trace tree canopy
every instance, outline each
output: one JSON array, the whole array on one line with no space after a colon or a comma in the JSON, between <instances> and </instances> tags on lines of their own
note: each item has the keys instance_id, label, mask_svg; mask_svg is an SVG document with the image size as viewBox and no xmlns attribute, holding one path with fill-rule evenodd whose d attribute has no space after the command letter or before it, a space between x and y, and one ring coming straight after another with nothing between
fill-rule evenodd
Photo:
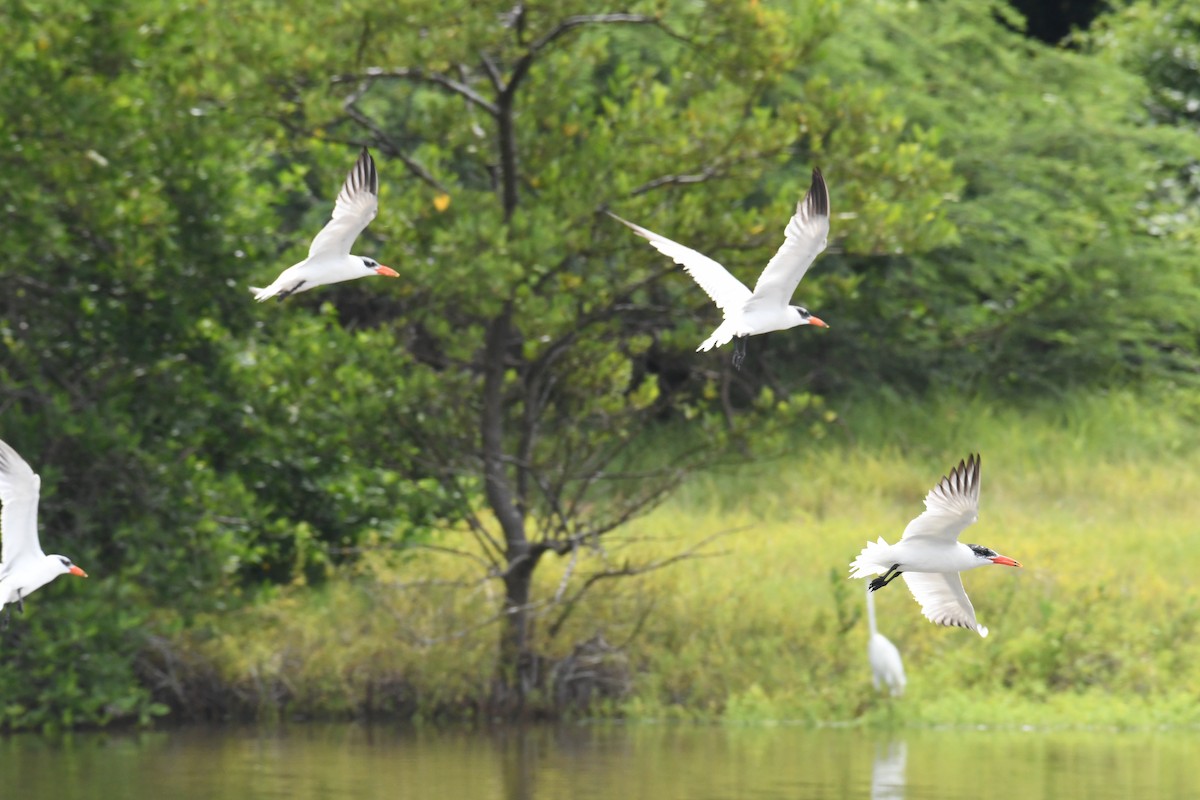
<instances>
[{"instance_id":1,"label":"tree canopy","mask_svg":"<svg viewBox=\"0 0 1200 800\"><path fill-rule=\"evenodd\" d=\"M538 649L520 610L539 607L526 579L540 558L587 552L608 570L598 540L669 492L685 470L751 429L760 443L816 406L812 394L933 390L952 385L1018 393L1196 375L1197 323L1194 71L1179 54L1197 46L1194 20L1133 2L1063 49L1027 40L1009 7L958 0L911 4L891 0L596 4L378 3L117 3L98 9L73 0L21 1L0 12L11 42L0 64L0 190L8 223L0 231L0 433L43 475L42 542L89 568L88 591L51 586L5 635L0 723L12 727L106 721L161 713L137 672L138 659L202 610L222 609L272 584L318 582L362 548L432 541L443 526L470 525L492 577L505 583L506 642L515 655ZM688 277L605 215L607 209L712 255L749 282L774 251L813 165L824 169L833 202L831 243L796 295L832 327L767 336L743 374L731 370L728 352L692 352L719 318ZM355 281L258 307L247 292L298 259L328 216L339 181L364 143L379 162L382 210L355 247L400 270L401 281ZM645 434L686 419L687 441L666 449Z\"/></svg>"}]
</instances>

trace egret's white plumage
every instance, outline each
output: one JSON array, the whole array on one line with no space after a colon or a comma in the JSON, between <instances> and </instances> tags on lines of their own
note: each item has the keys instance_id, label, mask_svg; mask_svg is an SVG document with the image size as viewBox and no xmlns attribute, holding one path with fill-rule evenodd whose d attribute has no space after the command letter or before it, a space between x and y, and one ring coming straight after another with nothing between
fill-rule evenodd
<instances>
[{"instance_id":1,"label":"egret's white plumage","mask_svg":"<svg viewBox=\"0 0 1200 800\"><path fill-rule=\"evenodd\" d=\"M925 498L926 510L907 526L899 542L890 546L881 536L877 542L869 542L851 565L851 578L883 574L869 583L872 592L886 585L898 575L902 575L926 617L936 624L973 629L985 638L989 630L977 622L973 607L964 590L959 572L991 564L1021 567L1020 563L983 546L958 542L959 534L978 519L980 480L980 457L973 454L941 479Z\"/></svg>"},{"instance_id":2,"label":"egret's white plumage","mask_svg":"<svg viewBox=\"0 0 1200 800\"><path fill-rule=\"evenodd\" d=\"M364 146L357 161L345 180L337 199L331 219L312 241L307 258L283 271L275 281L265 288L250 287L259 303L274 297L281 298L322 285L345 281L377 274L397 278L396 272L370 258L353 255L349 252L356 239L376 215L378 208L378 176L373 159Z\"/></svg>"},{"instance_id":3,"label":"egret's white plumage","mask_svg":"<svg viewBox=\"0 0 1200 800\"><path fill-rule=\"evenodd\" d=\"M830 223L830 206L827 186L819 169L813 168L811 185L785 229L785 241L760 274L753 292L716 261L694 250L610 213L613 217L650 242L653 247L684 268L723 312L724 321L696 350L703 351L722 346L737 337L741 346L743 337L810 324L827 328L827 324L802 307L789 305L793 292L815 259L826 247ZM740 364L740 349L735 355L735 364Z\"/></svg>"},{"instance_id":4,"label":"egret's white plumage","mask_svg":"<svg viewBox=\"0 0 1200 800\"><path fill-rule=\"evenodd\" d=\"M23 601L31 593L64 573L86 577L86 573L63 555L44 555L39 542L37 528L37 511L40 489L40 478L12 447L0 440L0 541L0 608L14 602L23 608Z\"/></svg>"},{"instance_id":5,"label":"egret's white plumage","mask_svg":"<svg viewBox=\"0 0 1200 800\"><path fill-rule=\"evenodd\" d=\"M892 696L899 696L903 694L906 684L906 677L900 653L894 644L877 631L875 609L873 592L868 588L866 592L867 611L869 628L868 659L871 667L873 684L876 690L885 685Z\"/></svg>"}]
</instances>

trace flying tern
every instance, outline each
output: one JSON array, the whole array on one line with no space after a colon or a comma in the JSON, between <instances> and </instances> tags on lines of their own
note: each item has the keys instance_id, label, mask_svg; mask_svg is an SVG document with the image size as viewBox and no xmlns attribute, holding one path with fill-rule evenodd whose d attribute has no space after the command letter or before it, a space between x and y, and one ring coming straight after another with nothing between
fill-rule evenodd
<instances>
[{"instance_id":1,"label":"flying tern","mask_svg":"<svg viewBox=\"0 0 1200 800\"><path fill-rule=\"evenodd\" d=\"M2 542L0 549L0 607L15 603L20 611L24 611L24 600L31 593L63 574L87 577L86 573L65 556L44 554L40 545L37 530L37 509L39 500L40 478L13 448L0 440L0 535Z\"/></svg>"},{"instance_id":2,"label":"flying tern","mask_svg":"<svg viewBox=\"0 0 1200 800\"><path fill-rule=\"evenodd\" d=\"M925 498L926 510L908 524L899 542L889 546L881 536L877 542L869 542L852 564L850 578L879 575L868 584L871 591L877 591L901 574L927 619L936 624L967 628L987 637L988 629L978 624L973 607L965 592L959 573L991 564L1020 567L1020 563L985 546L958 542L959 534L978 519L980 480L980 457L972 454L941 479Z\"/></svg>"},{"instance_id":3,"label":"flying tern","mask_svg":"<svg viewBox=\"0 0 1200 800\"><path fill-rule=\"evenodd\" d=\"M830 204L827 186L819 169L813 168L810 187L785 229L785 241L761 273L753 292L716 261L698 252L610 213L613 217L650 242L653 247L685 269L723 312L724 321L696 350L707 351L736 339L733 363L739 370L746 353L745 337L806 325L829 326L802 306L790 305L792 294L818 255L825 249L829 228Z\"/></svg>"},{"instance_id":4,"label":"flying tern","mask_svg":"<svg viewBox=\"0 0 1200 800\"><path fill-rule=\"evenodd\" d=\"M352 255L350 249L356 239L376 215L378 208L378 176L373 159L365 146L339 192L331 219L312 241L307 258L283 271L275 281L265 288L250 287L259 303L274 297L282 298L323 285L376 275L399 277L396 271L368 257Z\"/></svg>"}]
</instances>

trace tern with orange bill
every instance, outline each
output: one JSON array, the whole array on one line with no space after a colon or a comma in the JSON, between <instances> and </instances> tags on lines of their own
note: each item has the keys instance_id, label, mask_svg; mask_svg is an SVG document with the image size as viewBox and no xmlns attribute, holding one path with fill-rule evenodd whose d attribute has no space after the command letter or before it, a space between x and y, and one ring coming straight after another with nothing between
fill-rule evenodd
<instances>
[{"instance_id":1,"label":"tern with orange bill","mask_svg":"<svg viewBox=\"0 0 1200 800\"><path fill-rule=\"evenodd\" d=\"M613 217L650 242L653 247L684 268L723 312L724 321L696 350L707 351L735 340L733 366L739 370L746 354L746 337L808 325L828 327L826 323L801 306L789 305L792 295L816 257L825 249L830 225L830 204L827 186L819 169L813 168L810 187L785 229L785 241L760 274L753 292L716 261L696 251L610 213Z\"/></svg>"},{"instance_id":2,"label":"tern with orange bill","mask_svg":"<svg viewBox=\"0 0 1200 800\"><path fill-rule=\"evenodd\" d=\"M37 529L37 517L40 489L40 478L14 449L5 442L0 441L0 550L0 607L15 603L20 611L24 611L24 600L33 592L65 573L87 578L87 574L67 557L55 554L47 555L41 549Z\"/></svg>"},{"instance_id":3,"label":"tern with orange bill","mask_svg":"<svg viewBox=\"0 0 1200 800\"><path fill-rule=\"evenodd\" d=\"M907 526L899 542L889 546L881 536L877 542L869 542L851 565L851 579L880 574L868 584L871 591L878 591L901 574L927 619L936 624L971 629L986 637L989 630L977 622L973 607L965 592L959 573L987 565L1022 567L1020 563L982 545L958 542L959 534L978 519L980 482L980 456L971 455L941 479L925 498L926 510Z\"/></svg>"},{"instance_id":4,"label":"tern with orange bill","mask_svg":"<svg viewBox=\"0 0 1200 800\"><path fill-rule=\"evenodd\" d=\"M353 255L350 251L356 239L377 214L379 186L375 162L364 146L357 161L345 180L336 202L331 219L312 241L307 258L283 271L275 281L265 288L250 287L259 303L274 297L282 298L323 285L376 275L399 277L396 271L368 257Z\"/></svg>"}]
</instances>

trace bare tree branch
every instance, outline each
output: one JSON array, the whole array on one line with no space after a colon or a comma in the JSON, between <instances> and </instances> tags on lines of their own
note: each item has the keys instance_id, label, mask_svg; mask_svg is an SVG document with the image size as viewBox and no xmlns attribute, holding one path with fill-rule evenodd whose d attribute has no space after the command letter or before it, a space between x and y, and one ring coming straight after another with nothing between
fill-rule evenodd
<instances>
[{"instance_id":1,"label":"bare tree branch","mask_svg":"<svg viewBox=\"0 0 1200 800\"><path fill-rule=\"evenodd\" d=\"M444 88L460 96L494 116L499 113L497 106L465 83L439 72L430 72L419 68L405 67L386 68L382 67L371 67L359 74L345 74L333 76L330 80L333 84L359 82L369 84L382 79L402 80L433 84Z\"/></svg>"},{"instance_id":2,"label":"bare tree branch","mask_svg":"<svg viewBox=\"0 0 1200 800\"><path fill-rule=\"evenodd\" d=\"M497 94L503 97L507 88L500 69L498 65L485 53L480 53L480 57L484 70Z\"/></svg>"},{"instance_id":3,"label":"bare tree branch","mask_svg":"<svg viewBox=\"0 0 1200 800\"><path fill-rule=\"evenodd\" d=\"M616 578L640 575L659 570L684 560L714 557L720 553L701 553L700 550L713 542L735 532L737 529L718 532L707 537L683 551L668 557L640 565L630 565L628 562L618 569L609 569L593 573L584 582L577 592L566 600L562 610L546 631L549 638L553 638L577 606L588 590L601 581Z\"/></svg>"},{"instance_id":4,"label":"bare tree branch","mask_svg":"<svg viewBox=\"0 0 1200 800\"><path fill-rule=\"evenodd\" d=\"M565 19L530 45L529 52L535 54L565 34L578 27L597 24L643 24L655 26L672 38L691 45L691 40L677 33L664 24L660 18L648 15L627 13L576 15Z\"/></svg>"},{"instance_id":5,"label":"bare tree branch","mask_svg":"<svg viewBox=\"0 0 1200 800\"><path fill-rule=\"evenodd\" d=\"M702 183L718 175L718 169L712 165L707 165L699 173L688 175L667 175L651 180L629 192L631 197L638 196L660 187L670 185L686 185Z\"/></svg>"},{"instance_id":6,"label":"bare tree branch","mask_svg":"<svg viewBox=\"0 0 1200 800\"><path fill-rule=\"evenodd\" d=\"M420 164L406 154L402 148L373 120L357 108L356 103L361 94L350 95L343 105L344 111L354 120L372 132L378 141L384 144L389 154L401 160L412 174L427 184L440 192L448 194L449 190Z\"/></svg>"},{"instance_id":7,"label":"bare tree branch","mask_svg":"<svg viewBox=\"0 0 1200 800\"><path fill-rule=\"evenodd\" d=\"M560 581L552 600L553 603L558 603L564 594L572 576L578 560L578 545L576 544L571 551L571 557Z\"/></svg>"}]
</instances>

